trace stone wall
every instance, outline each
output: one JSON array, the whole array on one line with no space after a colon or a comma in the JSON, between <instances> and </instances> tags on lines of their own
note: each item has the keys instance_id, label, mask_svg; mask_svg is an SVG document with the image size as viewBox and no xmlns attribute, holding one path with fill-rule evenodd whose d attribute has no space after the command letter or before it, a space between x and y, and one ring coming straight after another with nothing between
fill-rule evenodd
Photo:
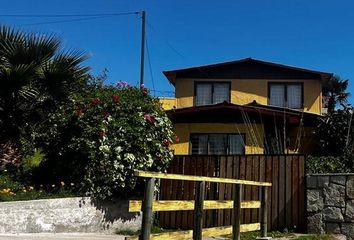
<instances>
[{"instance_id":1,"label":"stone wall","mask_svg":"<svg viewBox=\"0 0 354 240\"><path fill-rule=\"evenodd\" d=\"M354 174L316 174L307 176L307 201L308 223L308 233L327 233L344 234L350 239L354 239Z\"/></svg>"},{"instance_id":2,"label":"stone wall","mask_svg":"<svg viewBox=\"0 0 354 240\"><path fill-rule=\"evenodd\" d=\"M111 233L117 230L122 231L126 230L135 231L140 229L141 221L140 213L128 213L128 200L118 200L114 202L94 202L87 198L62 198L60 199L51 199L27 201L5 202L0 202L0 233L27 233L50 232L102 232Z\"/></svg>"}]
</instances>

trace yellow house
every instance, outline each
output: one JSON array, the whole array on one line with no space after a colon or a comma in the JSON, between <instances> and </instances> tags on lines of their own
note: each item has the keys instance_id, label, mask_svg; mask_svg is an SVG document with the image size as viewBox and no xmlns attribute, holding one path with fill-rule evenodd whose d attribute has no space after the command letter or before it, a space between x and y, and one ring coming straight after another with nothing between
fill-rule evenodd
<instances>
[{"instance_id":1,"label":"yellow house","mask_svg":"<svg viewBox=\"0 0 354 240\"><path fill-rule=\"evenodd\" d=\"M169 71L163 73L175 88L175 98L161 98L161 102L174 125L175 132L179 137L180 141L172 146L175 153L184 155L195 154L220 155L243 154L309 153L312 149L313 143L313 135L312 131L322 113L322 82L332 76L332 74L247 58L242 60Z\"/></svg>"}]
</instances>

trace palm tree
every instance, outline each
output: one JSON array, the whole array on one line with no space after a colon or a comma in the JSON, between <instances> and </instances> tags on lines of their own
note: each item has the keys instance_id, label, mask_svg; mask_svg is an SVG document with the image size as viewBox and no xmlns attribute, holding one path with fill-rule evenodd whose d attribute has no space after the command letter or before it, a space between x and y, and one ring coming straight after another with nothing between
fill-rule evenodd
<instances>
[{"instance_id":1,"label":"palm tree","mask_svg":"<svg viewBox=\"0 0 354 240\"><path fill-rule=\"evenodd\" d=\"M327 98L327 102L328 112L332 112L335 110L336 106L340 105L344 107L347 105L347 101L350 94L346 90L348 86L348 80L344 80L338 76L334 75L328 80L323 84L323 95Z\"/></svg>"},{"instance_id":2,"label":"palm tree","mask_svg":"<svg viewBox=\"0 0 354 240\"><path fill-rule=\"evenodd\" d=\"M85 86L88 79L88 67L81 66L82 62L88 58L84 53L74 51L66 52L61 48L61 40L53 35L43 35L32 33L27 33L5 26L0 26L0 145L0 166L2 161L11 161L10 157L19 160L17 148L21 146L19 145L22 133L27 129L30 129L43 122L50 111L53 111L61 103L65 102L72 93L78 92Z\"/></svg>"}]
</instances>

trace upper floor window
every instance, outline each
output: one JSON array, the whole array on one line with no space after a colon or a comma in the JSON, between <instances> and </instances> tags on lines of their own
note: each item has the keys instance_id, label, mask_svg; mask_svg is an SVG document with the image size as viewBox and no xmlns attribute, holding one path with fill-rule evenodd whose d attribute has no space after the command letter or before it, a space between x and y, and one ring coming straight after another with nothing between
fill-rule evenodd
<instances>
[{"instance_id":1,"label":"upper floor window","mask_svg":"<svg viewBox=\"0 0 354 240\"><path fill-rule=\"evenodd\" d=\"M303 87L302 83L270 83L269 86L269 104L271 105L290 108L299 109L303 108Z\"/></svg>"},{"instance_id":2,"label":"upper floor window","mask_svg":"<svg viewBox=\"0 0 354 240\"><path fill-rule=\"evenodd\" d=\"M198 154L223 155L244 154L245 150L244 135L238 134L227 134L215 133L211 134L201 133L196 134L191 134L191 154Z\"/></svg>"},{"instance_id":3,"label":"upper floor window","mask_svg":"<svg viewBox=\"0 0 354 240\"><path fill-rule=\"evenodd\" d=\"M195 93L195 104L196 106L213 104L220 103L226 101L230 101L230 83L220 82L196 82Z\"/></svg>"}]
</instances>

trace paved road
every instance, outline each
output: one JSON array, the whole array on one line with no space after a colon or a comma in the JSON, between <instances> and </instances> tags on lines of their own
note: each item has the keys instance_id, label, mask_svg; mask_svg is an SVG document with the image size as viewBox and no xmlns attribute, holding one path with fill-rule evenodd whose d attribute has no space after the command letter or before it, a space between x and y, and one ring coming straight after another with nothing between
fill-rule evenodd
<instances>
[{"instance_id":1,"label":"paved road","mask_svg":"<svg viewBox=\"0 0 354 240\"><path fill-rule=\"evenodd\" d=\"M49 233L35 233L33 234L0 234L0 240L124 240L124 236L118 235L93 234L85 233L55 233L57 234Z\"/></svg>"}]
</instances>

